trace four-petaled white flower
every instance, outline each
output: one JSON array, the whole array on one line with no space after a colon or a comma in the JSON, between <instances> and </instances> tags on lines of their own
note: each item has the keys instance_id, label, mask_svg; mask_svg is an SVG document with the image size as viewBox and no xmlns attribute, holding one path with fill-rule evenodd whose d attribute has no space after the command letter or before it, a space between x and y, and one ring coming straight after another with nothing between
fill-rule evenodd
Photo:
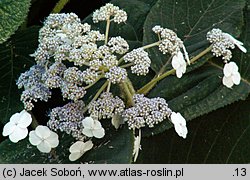
<instances>
[{"instance_id":1,"label":"four-petaled white flower","mask_svg":"<svg viewBox=\"0 0 250 180\"><path fill-rule=\"evenodd\" d=\"M182 76L186 71L186 63L184 59L184 57L181 51L177 51L179 52L177 54L173 56L172 61L172 66L176 71L176 76L179 78L183 77Z\"/></svg>"},{"instance_id":2,"label":"four-petaled white flower","mask_svg":"<svg viewBox=\"0 0 250 180\"><path fill-rule=\"evenodd\" d=\"M104 137L105 133L104 128L103 129L101 123L97 120L95 120L91 117L86 117L82 122L84 129L83 128L82 133L88 137L93 137L93 136L97 138L101 138Z\"/></svg>"},{"instance_id":3,"label":"four-petaled white flower","mask_svg":"<svg viewBox=\"0 0 250 180\"><path fill-rule=\"evenodd\" d=\"M227 33L223 33L224 36L228 39L239 48L242 52L246 53L247 51L245 47L243 47L243 43L240 41L234 38L234 37Z\"/></svg>"},{"instance_id":4,"label":"four-petaled white flower","mask_svg":"<svg viewBox=\"0 0 250 180\"><path fill-rule=\"evenodd\" d=\"M184 138L186 138L186 136L188 132L186 125L186 121L180 113L178 113L172 112L171 116L170 118L172 122L174 125L175 131L176 131L178 135Z\"/></svg>"},{"instance_id":5,"label":"four-petaled white flower","mask_svg":"<svg viewBox=\"0 0 250 180\"><path fill-rule=\"evenodd\" d=\"M231 62L226 64L225 65L223 69L224 76L222 81L225 86L229 88L231 88L235 83L235 85L239 85L240 83L241 77L239 72L238 71L238 67L235 62Z\"/></svg>"},{"instance_id":6,"label":"four-petaled white flower","mask_svg":"<svg viewBox=\"0 0 250 180\"><path fill-rule=\"evenodd\" d=\"M50 149L57 147L59 143L58 136L55 132L51 131L47 126L43 126L39 125L40 126L37 126L35 130L31 131L29 134L29 140L32 145L37 146L38 150L44 153L48 153L52 150Z\"/></svg>"},{"instance_id":7,"label":"four-petaled white flower","mask_svg":"<svg viewBox=\"0 0 250 180\"><path fill-rule=\"evenodd\" d=\"M75 142L70 148L69 150L71 154L70 153L69 160L71 161L75 161L80 158L83 154L91 149L92 149L93 145L92 141L88 140L90 141L85 142L79 141Z\"/></svg>"},{"instance_id":8,"label":"four-petaled white flower","mask_svg":"<svg viewBox=\"0 0 250 180\"><path fill-rule=\"evenodd\" d=\"M139 129L139 136L136 136L134 142L134 147L133 152L134 160L133 160L135 163L139 154L139 152L141 149L141 144L140 146L141 138L141 129Z\"/></svg>"},{"instance_id":9,"label":"four-petaled white flower","mask_svg":"<svg viewBox=\"0 0 250 180\"><path fill-rule=\"evenodd\" d=\"M21 140L25 138L28 134L28 130L27 127L31 124L32 120L32 118L30 114L25 110L24 110L19 113L16 113L12 115L9 122L4 126L3 131L3 136L9 136L9 138L12 142L16 143Z\"/></svg>"}]
</instances>

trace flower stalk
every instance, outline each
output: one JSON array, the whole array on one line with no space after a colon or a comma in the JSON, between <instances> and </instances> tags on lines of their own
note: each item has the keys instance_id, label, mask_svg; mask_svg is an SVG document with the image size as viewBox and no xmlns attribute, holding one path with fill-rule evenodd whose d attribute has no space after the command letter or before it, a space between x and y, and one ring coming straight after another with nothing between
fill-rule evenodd
<instances>
[{"instance_id":1,"label":"flower stalk","mask_svg":"<svg viewBox=\"0 0 250 180\"><path fill-rule=\"evenodd\" d=\"M174 73L175 73L176 70L174 69L172 69L158 76L153 79L148 83L138 90L137 93L142 94L147 94L156 84L156 83L170 75ZM190 60L190 63L193 63L209 52L211 51L212 47L213 46L210 46L196 56ZM161 70L160 71L161 73Z\"/></svg>"}]
</instances>

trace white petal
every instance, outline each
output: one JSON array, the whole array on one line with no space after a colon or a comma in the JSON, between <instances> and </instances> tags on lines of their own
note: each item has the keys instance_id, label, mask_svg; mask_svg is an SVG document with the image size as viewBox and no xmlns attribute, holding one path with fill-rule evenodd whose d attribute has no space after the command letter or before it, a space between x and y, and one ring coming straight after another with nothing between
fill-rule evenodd
<instances>
[{"instance_id":1,"label":"white petal","mask_svg":"<svg viewBox=\"0 0 250 180\"><path fill-rule=\"evenodd\" d=\"M179 124L175 124L174 127L176 132L180 137L182 130L182 126Z\"/></svg>"},{"instance_id":2,"label":"white petal","mask_svg":"<svg viewBox=\"0 0 250 180\"><path fill-rule=\"evenodd\" d=\"M71 161L75 161L80 158L83 154L84 153L76 152L75 153L71 153L69 157L70 162Z\"/></svg>"},{"instance_id":3,"label":"white petal","mask_svg":"<svg viewBox=\"0 0 250 180\"><path fill-rule=\"evenodd\" d=\"M172 66L174 69L178 69L180 67L180 63L179 63L177 55L174 55L172 59L172 63L171 61Z\"/></svg>"},{"instance_id":4,"label":"white petal","mask_svg":"<svg viewBox=\"0 0 250 180\"><path fill-rule=\"evenodd\" d=\"M116 129L118 129L121 124L124 124L124 120L121 115L117 114L113 115L111 122L112 124L115 128Z\"/></svg>"},{"instance_id":5,"label":"white petal","mask_svg":"<svg viewBox=\"0 0 250 180\"><path fill-rule=\"evenodd\" d=\"M178 51L177 56L179 61L182 62L184 61L185 62L183 54L181 51Z\"/></svg>"},{"instance_id":6,"label":"white petal","mask_svg":"<svg viewBox=\"0 0 250 180\"><path fill-rule=\"evenodd\" d=\"M85 128L89 128L89 129L93 127L94 123L94 121L92 117L85 117L87 118L83 119L82 123L84 127Z\"/></svg>"},{"instance_id":7,"label":"white petal","mask_svg":"<svg viewBox=\"0 0 250 180\"><path fill-rule=\"evenodd\" d=\"M41 152L45 153L49 153L51 151L51 147L49 143L46 141L42 141L41 143L37 145L38 150Z\"/></svg>"},{"instance_id":8,"label":"white petal","mask_svg":"<svg viewBox=\"0 0 250 180\"><path fill-rule=\"evenodd\" d=\"M20 112L20 117L18 126L22 128L26 128L31 124L32 120L32 118L30 114L25 110L24 110Z\"/></svg>"},{"instance_id":9,"label":"white petal","mask_svg":"<svg viewBox=\"0 0 250 180\"><path fill-rule=\"evenodd\" d=\"M36 127L35 131L36 135L43 139L44 139L48 138L51 134L51 130L46 126L44 126L40 125Z\"/></svg>"},{"instance_id":10,"label":"white petal","mask_svg":"<svg viewBox=\"0 0 250 180\"><path fill-rule=\"evenodd\" d=\"M82 130L82 133L88 137L93 137L93 134L91 129L85 128Z\"/></svg>"},{"instance_id":11,"label":"white petal","mask_svg":"<svg viewBox=\"0 0 250 180\"><path fill-rule=\"evenodd\" d=\"M224 76L222 80L223 84L224 85L229 88L231 88L233 85L234 84L232 79L233 78L229 77Z\"/></svg>"},{"instance_id":12,"label":"white petal","mask_svg":"<svg viewBox=\"0 0 250 180\"><path fill-rule=\"evenodd\" d=\"M248 52L247 51L247 49L241 45L237 44L236 44L239 49L244 53Z\"/></svg>"},{"instance_id":13,"label":"white petal","mask_svg":"<svg viewBox=\"0 0 250 180\"><path fill-rule=\"evenodd\" d=\"M105 131L102 127L101 129L94 129L92 132L94 137L99 138L100 138L104 137L105 133Z\"/></svg>"},{"instance_id":14,"label":"white petal","mask_svg":"<svg viewBox=\"0 0 250 180\"><path fill-rule=\"evenodd\" d=\"M231 68L231 72L234 73L234 72L238 72L238 67L236 63L234 62L230 62L229 64Z\"/></svg>"},{"instance_id":15,"label":"white petal","mask_svg":"<svg viewBox=\"0 0 250 180\"><path fill-rule=\"evenodd\" d=\"M13 132L17 126L11 122L9 122L6 124L5 125L3 129L2 135L5 136L7 136L11 134L12 132L13 134Z\"/></svg>"},{"instance_id":16,"label":"white petal","mask_svg":"<svg viewBox=\"0 0 250 180\"><path fill-rule=\"evenodd\" d=\"M185 60L183 65L182 63L181 70L183 74L186 72L186 64Z\"/></svg>"},{"instance_id":17,"label":"white petal","mask_svg":"<svg viewBox=\"0 0 250 180\"><path fill-rule=\"evenodd\" d=\"M101 123L97 120L94 120L93 130L94 129L101 129L102 127Z\"/></svg>"},{"instance_id":18,"label":"white petal","mask_svg":"<svg viewBox=\"0 0 250 180\"><path fill-rule=\"evenodd\" d=\"M186 121L182 115L178 112L177 114L176 112L176 117L174 118L179 119L175 121L179 123L177 124L180 124L182 126L186 126Z\"/></svg>"},{"instance_id":19,"label":"white petal","mask_svg":"<svg viewBox=\"0 0 250 180\"><path fill-rule=\"evenodd\" d=\"M69 150L71 153L75 153L79 152L79 154L82 150L82 146L84 145L84 142L80 141L75 142L73 145L72 144Z\"/></svg>"},{"instance_id":20,"label":"white petal","mask_svg":"<svg viewBox=\"0 0 250 180\"><path fill-rule=\"evenodd\" d=\"M234 38L234 37L227 33L223 33L225 37L226 37L232 41L242 52L246 53L247 52L246 48L243 47L243 43L240 41Z\"/></svg>"},{"instance_id":21,"label":"white petal","mask_svg":"<svg viewBox=\"0 0 250 180\"><path fill-rule=\"evenodd\" d=\"M28 134L28 129L26 128L22 128L16 127L12 134L9 135L9 139L13 142L15 143L25 138Z\"/></svg>"},{"instance_id":22,"label":"white petal","mask_svg":"<svg viewBox=\"0 0 250 180\"><path fill-rule=\"evenodd\" d=\"M181 78L183 74L181 69L177 69L176 72L176 76L179 78Z\"/></svg>"},{"instance_id":23,"label":"white petal","mask_svg":"<svg viewBox=\"0 0 250 180\"><path fill-rule=\"evenodd\" d=\"M225 64L223 69L223 73L226 77L230 77L232 73L232 66L228 63L229 64Z\"/></svg>"},{"instance_id":24,"label":"white petal","mask_svg":"<svg viewBox=\"0 0 250 180\"><path fill-rule=\"evenodd\" d=\"M92 150L93 145L92 141L88 140L90 141L85 142L82 146L82 148L85 152L90 150L91 148Z\"/></svg>"},{"instance_id":25,"label":"white petal","mask_svg":"<svg viewBox=\"0 0 250 180\"><path fill-rule=\"evenodd\" d=\"M179 135L180 136L184 138L185 139L187 135L188 131L186 127L187 126L182 126L182 129Z\"/></svg>"},{"instance_id":26,"label":"white petal","mask_svg":"<svg viewBox=\"0 0 250 180\"><path fill-rule=\"evenodd\" d=\"M53 149L54 148L58 146L59 145L59 141L58 136L56 133L51 131L51 135L47 138L46 139L46 140L50 145Z\"/></svg>"},{"instance_id":27,"label":"white petal","mask_svg":"<svg viewBox=\"0 0 250 180\"><path fill-rule=\"evenodd\" d=\"M42 142L41 138L36 135L35 131L31 131L29 134L29 141L32 145L36 146Z\"/></svg>"},{"instance_id":28,"label":"white petal","mask_svg":"<svg viewBox=\"0 0 250 180\"><path fill-rule=\"evenodd\" d=\"M240 83L241 78L240 73L236 72L238 73L236 73L232 76L232 80L235 85L239 85Z\"/></svg>"},{"instance_id":29,"label":"white petal","mask_svg":"<svg viewBox=\"0 0 250 180\"><path fill-rule=\"evenodd\" d=\"M18 123L18 122L20 118L20 113L16 113L12 115L10 119L10 123L11 122L15 124Z\"/></svg>"},{"instance_id":30,"label":"white petal","mask_svg":"<svg viewBox=\"0 0 250 180\"><path fill-rule=\"evenodd\" d=\"M179 120L178 122L178 117L177 113L173 112L172 111L170 118L173 124L178 124Z\"/></svg>"}]
</instances>

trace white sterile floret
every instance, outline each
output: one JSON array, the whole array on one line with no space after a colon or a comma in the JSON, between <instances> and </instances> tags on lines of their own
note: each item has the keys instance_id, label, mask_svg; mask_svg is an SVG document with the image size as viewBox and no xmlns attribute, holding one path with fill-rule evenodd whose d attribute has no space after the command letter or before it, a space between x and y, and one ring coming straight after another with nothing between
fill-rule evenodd
<instances>
[{"instance_id":1,"label":"white sterile floret","mask_svg":"<svg viewBox=\"0 0 250 180\"><path fill-rule=\"evenodd\" d=\"M16 143L21 140L25 138L28 134L28 130L27 127L31 124L32 120L32 118L30 114L25 110L24 110L19 113L16 113L12 115L9 122L4 126L3 131L3 136L9 136L10 141Z\"/></svg>"},{"instance_id":2,"label":"white sterile floret","mask_svg":"<svg viewBox=\"0 0 250 180\"><path fill-rule=\"evenodd\" d=\"M116 53L119 54L124 54L129 50L129 46L126 40L119 36L117 37L113 37L109 40L108 45L109 46L111 51Z\"/></svg>"},{"instance_id":3,"label":"white sterile floret","mask_svg":"<svg viewBox=\"0 0 250 180\"><path fill-rule=\"evenodd\" d=\"M90 140L86 142L79 141L75 142L73 145L72 144L69 150L71 154L70 153L69 160L71 161L75 161L80 158L83 154L91 149L92 149L93 145L92 141Z\"/></svg>"},{"instance_id":4,"label":"white sterile floret","mask_svg":"<svg viewBox=\"0 0 250 180\"><path fill-rule=\"evenodd\" d=\"M82 122L84 129L83 128L82 133L88 137L93 137L100 138L104 137L105 133L105 131L101 124L98 120L95 120L91 117L86 117Z\"/></svg>"},{"instance_id":5,"label":"white sterile floret","mask_svg":"<svg viewBox=\"0 0 250 180\"><path fill-rule=\"evenodd\" d=\"M222 33L224 37L226 37L228 39L239 48L242 52L246 53L247 51L245 47L243 47L243 43L240 41L234 38L234 37L227 33Z\"/></svg>"},{"instance_id":6,"label":"white sterile floret","mask_svg":"<svg viewBox=\"0 0 250 180\"><path fill-rule=\"evenodd\" d=\"M141 149L141 144L140 146L141 138L141 131L139 128L139 136L136 136L134 140L134 145L133 154L134 158L133 160L135 163L139 154L139 152Z\"/></svg>"},{"instance_id":7,"label":"white sterile floret","mask_svg":"<svg viewBox=\"0 0 250 180\"><path fill-rule=\"evenodd\" d=\"M176 71L176 76L179 78L183 77L182 76L186 71L186 63L184 59L183 55L180 51L175 55L173 56L172 61L172 66Z\"/></svg>"},{"instance_id":8,"label":"white sterile floret","mask_svg":"<svg viewBox=\"0 0 250 180\"><path fill-rule=\"evenodd\" d=\"M238 67L235 62L231 62L226 64L225 65L223 69L224 76L223 79L223 85L224 85L229 88L231 88L235 83L235 85L239 85L240 83L241 77L239 72L238 71Z\"/></svg>"},{"instance_id":9,"label":"white sterile floret","mask_svg":"<svg viewBox=\"0 0 250 180\"><path fill-rule=\"evenodd\" d=\"M183 117L178 111L178 113L172 112L171 116L170 117L171 122L174 124L175 131L176 131L178 135L184 138L186 138L188 131L186 125L186 121Z\"/></svg>"},{"instance_id":10,"label":"white sterile floret","mask_svg":"<svg viewBox=\"0 0 250 180\"><path fill-rule=\"evenodd\" d=\"M48 153L52 150L50 149L57 147L59 143L58 135L54 132L52 131L46 126L38 125L35 130L31 131L29 134L29 140L32 145L37 146L38 150L44 153Z\"/></svg>"}]
</instances>

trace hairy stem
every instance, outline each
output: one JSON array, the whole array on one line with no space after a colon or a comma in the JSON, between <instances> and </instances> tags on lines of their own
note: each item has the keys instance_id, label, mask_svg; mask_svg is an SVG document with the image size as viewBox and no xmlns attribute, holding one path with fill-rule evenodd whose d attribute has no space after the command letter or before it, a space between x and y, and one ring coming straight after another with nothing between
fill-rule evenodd
<instances>
[{"instance_id":1,"label":"hairy stem","mask_svg":"<svg viewBox=\"0 0 250 180\"><path fill-rule=\"evenodd\" d=\"M127 63L129 64L125 64L119 67L123 68L126 68L131 66L135 64L133 63Z\"/></svg>"},{"instance_id":2,"label":"hairy stem","mask_svg":"<svg viewBox=\"0 0 250 180\"><path fill-rule=\"evenodd\" d=\"M140 94L147 94L157 83L159 81L174 73L175 73L175 69L172 69L164 73L159 76L158 76L153 79L148 83L142 87L142 88L137 91ZM212 46L209 46L209 47L196 56L191 59L190 62L191 63L193 63L209 52L211 51Z\"/></svg>"},{"instance_id":3,"label":"hairy stem","mask_svg":"<svg viewBox=\"0 0 250 180\"><path fill-rule=\"evenodd\" d=\"M107 21L106 27L105 38L105 46L108 42L108 39L110 26L110 22L111 22L109 18Z\"/></svg>"},{"instance_id":4,"label":"hairy stem","mask_svg":"<svg viewBox=\"0 0 250 180\"><path fill-rule=\"evenodd\" d=\"M86 113L88 109L89 104L90 104L98 98L99 96L104 90L108 85L109 81L106 81L98 91L88 105L84 108L83 113Z\"/></svg>"},{"instance_id":5,"label":"hairy stem","mask_svg":"<svg viewBox=\"0 0 250 180\"><path fill-rule=\"evenodd\" d=\"M97 83L100 79L104 77L103 75L100 75L95 81L87 86L84 87L85 90L89 89L91 87Z\"/></svg>"},{"instance_id":6,"label":"hairy stem","mask_svg":"<svg viewBox=\"0 0 250 180\"><path fill-rule=\"evenodd\" d=\"M127 101L127 106L129 107L134 105L133 98L133 94L131 93L129 88L126 82L123 82L119 84L121 91L123 91L126 97Z\"/></svg>"},{"instance_id":7,"label":"hairy stem","mask_svg":"<svg viewBox=\"0 0 250 180\"><path fill-rule=\"evenodd\" d=\"M60 13L61 11L70 0L59 0L53 9L51 13Z\"/></svg>"},{"instance_id":8,"label":"hairy stem","mask_svg":"<svg viewBox=\"0 0 250 180\"><path fill-rule=\"evenodd\" d=\"M161 43L161 41L157 41L157 42L150 44L146 45L140 48L143 48L144 50L147 49L157 46ZM119 65L123 62L124 58L124 55L119 59L118 64ZM129 52L128 51L128 53L129 53Z\"/></svg>"},{"instance_id":9,"label":"hairy stem","mask_svg":"<svg viewBox=\"0 0 250 180\"><path fill-rule=\"evenodd\" d=\"M157 42L150 44L146 45L140 48L143 48L144 50L147 49L157 46L160 46L158 45L162 42L161 41L157 41Z\"/></svg>"}]
</instances>

